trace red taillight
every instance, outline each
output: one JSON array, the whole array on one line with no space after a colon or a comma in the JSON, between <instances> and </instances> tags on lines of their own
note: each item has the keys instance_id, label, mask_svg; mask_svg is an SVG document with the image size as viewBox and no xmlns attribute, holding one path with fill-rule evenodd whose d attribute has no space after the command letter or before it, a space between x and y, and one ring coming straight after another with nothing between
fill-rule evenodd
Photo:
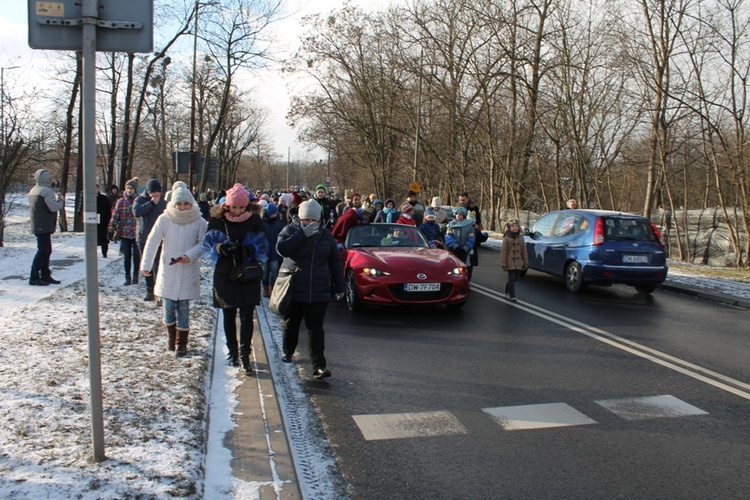
<instances>
[{"instance_id":1,"label":"red taillight","mask_svg":"<svg viewBox=\"0 0 750 500\"><path fill-rule=\"evenodd\" d=\"M594 234L594 240L593 245L599 245L604 242L605 232L604 221L602 217L597 217L595 225Z\"/></svg>"},{"instance_id":2,"label":"red taillight","mask_svg":"<svg viewBox=\"0 0 750 500\"><path fill-rule=\"evenodd\" d=\"M650 222L650 225L655 236L657 240L662 247L665 247L665 243L663 238L657 226L652 222Z\"/></svg>"}]
</instances>

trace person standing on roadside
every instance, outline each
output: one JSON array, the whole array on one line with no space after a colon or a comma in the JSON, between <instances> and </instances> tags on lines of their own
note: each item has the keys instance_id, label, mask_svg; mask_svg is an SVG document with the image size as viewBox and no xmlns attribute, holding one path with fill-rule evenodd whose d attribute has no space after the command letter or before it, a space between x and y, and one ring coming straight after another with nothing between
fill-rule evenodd
<instances>
[{"instance_id":1,"label":"person standing on roadside","mask_svg":"<svg viewBox=\"0 0 750 500\"><path fill-rule=\"evenodd\" d=\"M110 186L109 191L107 195L108 201L109 199L110 206L114 207L121 195L118 186L114 184Z\"/></svg>"},{"instance_id":2,"label":"person standing on roadside","mask_svg":"<svg viewBox=\"0 0 750 500\"><path fill-rule=\"evenodd\" d=\"M215 206L208 224L208 230L203 241L204 249L211 252L215 262L213 285L213 306L222 309L224 330L230 365L237 366L242 362L242 369L246 375L252 375L252 367L249 360L253 330L253 318L255 307L261 303L261 280L254 283L244 283L239 279L232 279L237 273L242 274L246 259L254 259L262 263L267 259L268 244L264 231L264 225L260 215L260 205L251 202L251 195L242 184L237 183L227 191L225 200L222 204ZM239 310L239 350L237 335L237 314Z\"/></svg>"},{"instance_id":3,"label":"person standing on roadside","mask_svg":"<svg viewBox=\"0 0 750 500\"><path fill-rule=\"evenodd\" d=\"M291 363L298 343L300 326L304 319L308 334L310 355L313 367L313 378L320 380L331 376L324 353L325 347L325 332L323 326L328 304L331 299L332 285L337 300L343 299L345 288L341 258L334 238L321 222L322 215L320 205L313 200L300 204L298 217L285 227L278 236L277 251L284 258L282 269L297 269L293 282L293 297L289 310L282 319L283 335L283 351L282 362Z\"/></svg>"},{"instance_id":4,"label":"person standing on roadside","mask_svg":"<svg viewBox=\"0 0 750 500\"><path fill-rule=\"evenodd\" d=\"M268 244L268 258L264 265L264 274L262 279L263 293L263 297L270 297L277 277L281 258L275 249L279 234L284 226L279 216L279 211L277 206L271 202L263 208L263 216L264 230Z\"/></svg>"},{"instance_id":5,"label":"person standing on roadside","mask_svg":"<svg viewBox=\"0 0 750 500\"><path fill-rule=\"evenodd\" d=\"M55 232L57 221L57 214L64 206L64 200L60 194L55 194L51 187L51 174L45 169L38 169L34 175L36 184L29 193L29 205L31 229L37 240L37 251L32 262L29 284L33 286L46 286L50 284L60 284L60 281L56 280L51 276L50 261L52 250L51 235Z\"/></svg>"},{"instance_id":6,"label":"person standing on roadside","mask_svg":"<svg viewBox=\"0 0 750 500\"><path fill-rule=\"evenodd\" d=\"M142 255L147 238L157 219L164 211L167 205L167 201L161 197L162 187L160 183L157 179L150 179L143 194L136 198L133 205L133 213L137 219L137 240L139 251ZM151 301L155 300L154 289L154 284L159 268L159 250L157 253L150 275L144 275L147 291L144 301ZM137 283L137 278L138 270L135 271L133 279L133 283Z\"/></svg>"},{"instance_id":7,"label":"person standing on roadside","mask_svg":"<svg viewBox=\"0 0 750 500\"><path fill-rule=\"evenodd\" d=\"M140 251L136 243L136 220L132 208L136 198L137 182L133 178L126 183L121 197L113 208L108 230L108 239L120 242L120 253L124 255L125 286L138 282L138 277L140 258ZM131 268L133 273L131 278Z\"/></svg>"},{"instance_id":8,"label":"person standing on roadside","mask_svg":"<svg viewBox=\"0 0 750 500\"><path fill-rule=\"evenodd\" d=\"M483 233L482 217L480 208L474 203L467 192L463 192L458 195L458 205L466 209L467 213L465 217L473 221L475 234L473 247L473 251L470 255L470 265L472 269L479 265L478 254L481 243L487 239L486 233Z\"/></svg>"},{"instance_id":9,"label":"person standing on roadside","mask_svg":"<svg viewBox=\"0 0 750 500\"><path fill-rule=\"evenodd\" d=\"M416 226L418 227L422 224L424 216L426 209L424 205L417 200L417 193L411 189L407 191L406 203L410 205L413 209L412 217L414 220ZM401 212L404 212L402 204Z\"/></svg>"},{"instance_id":10,"label":"person standing on roadside","mask_svg":"<svg viewBox=\"0 0 750 500\"><path fill-rule=\"evenodd\" d=\"M165 211L156 221L148 237L144 248L142 260L142 272L146 278L150 273L159 248L161 248L161 269L155 283L155 294L162 298L163 310L163 321L168 333L168 350L173 351L178 358L186 355L189 332L189 301L200 299L200 269L199 260L204 252L203 241L207 228L207 223L202 217L198 206L187 187L178 187L171 191L171 198Z\"/></svg>"}]
</instances>

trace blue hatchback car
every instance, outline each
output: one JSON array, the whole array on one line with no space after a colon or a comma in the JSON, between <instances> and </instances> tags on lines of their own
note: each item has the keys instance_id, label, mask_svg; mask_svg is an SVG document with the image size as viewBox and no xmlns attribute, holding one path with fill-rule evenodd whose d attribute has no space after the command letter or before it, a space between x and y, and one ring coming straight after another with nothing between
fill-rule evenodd
<instances>
[{"instance_id":1,"label":"blue hatchback car","mask_svg":"<svg viewBox=\"0 0 750 500\"><path fill-rule=\"evenodd\" d=\"M664 242L656 226L644 217L620 212L597 210L562 210L548 213L539 219L525 235L530 268L564 278L565 286L572 292L578 292L588 284L602 285L623 284L634 286L638 292L648 294L666 279L668 270Z\"/></svg>"}]
</instances>

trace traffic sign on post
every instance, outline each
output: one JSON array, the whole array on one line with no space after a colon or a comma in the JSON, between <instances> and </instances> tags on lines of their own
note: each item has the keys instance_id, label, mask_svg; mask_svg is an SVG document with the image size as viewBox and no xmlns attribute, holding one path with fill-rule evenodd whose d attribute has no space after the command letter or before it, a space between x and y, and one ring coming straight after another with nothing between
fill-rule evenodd
<instances>
[{"instance_id":1,"label":"traffic sign on post","mask_svg":"<svg viewBox=\"0 0 750 500\"><path fill-rule=\"evenodd\" d=\"M106 52L151 52L153 47L153 0L98 0L98 17L94 20L97 27L96 50ZM48 1L28 0L29 38L29 47L36 49L59 50L82 50L83 17L81 0L70 0Z\"/></svg>"}]
</instances>

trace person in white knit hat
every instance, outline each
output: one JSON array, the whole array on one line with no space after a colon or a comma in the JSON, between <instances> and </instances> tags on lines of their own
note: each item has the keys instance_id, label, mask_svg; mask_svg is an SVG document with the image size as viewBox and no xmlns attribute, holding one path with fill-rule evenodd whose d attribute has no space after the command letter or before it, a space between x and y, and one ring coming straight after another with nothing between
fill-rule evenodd
<instances>
[{"instance_id":1,"label":"person in white knit hat","mask_svg":"<svg viewBox=\"0 0 750 500\"><path fill-rule=\"evenodd\" d=\"M312 378L323 379L331 376L324 353L325 344L324 320L333 287L337 301L343 299L345 288L341 259L335 239L322 223L322 210L320 205L315 199L300 204L297 217L284 227L278 237L276 248L278 252L284 259L281 265L282 270L297 270L293 280L293 296L291 306L283 318L283 362L291 362L298 343L300 326L304 320L308 335L310 356L313 367Z\"/></svg>"},{"instance_id":2,"label":"person in white knit hat","mask_svg":"<svg viewBox=\"0 0 750 500\"><path fill-rule=\"evenodd\" d=\"M439 197L433 197L431 203L431 207L435 215L435 221L439 224L445 224L447 219L447 212L441 208L442 206L442 199Z\"/></svg>"}]
</instances>

